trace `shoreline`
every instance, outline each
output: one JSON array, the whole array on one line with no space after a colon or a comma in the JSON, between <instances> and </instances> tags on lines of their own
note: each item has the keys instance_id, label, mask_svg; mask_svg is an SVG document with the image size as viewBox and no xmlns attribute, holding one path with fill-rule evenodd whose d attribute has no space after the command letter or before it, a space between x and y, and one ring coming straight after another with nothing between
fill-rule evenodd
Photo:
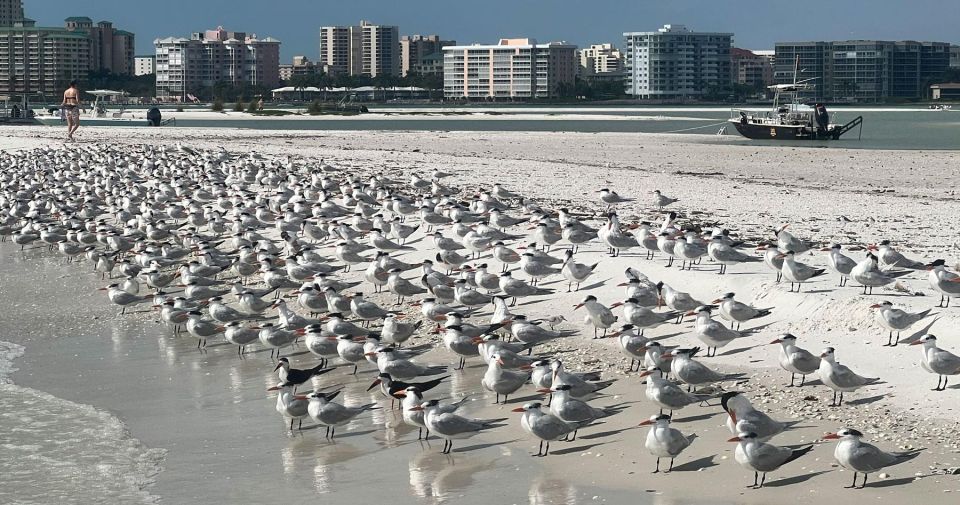
<instances>
[{"instance_id":1,"label":"shoreline","mask_svg":"<svg viewBox=\"0 0 960 505\"><path fill-rule=\"evenodd\" d=\"M680 198L685 218L700 221L705 217L734 225L744 239L768 237L769 228L788 222L797 236L864 244L896 233L905 252L926 257L955 253L959 204L952 199L954 152L864 151L832 150L797 154L790 148L764 150L740 145L707 146L654 135L621 134L443 133L433 138L402 132L245 132L234 130L201 130L185 144L196 147L284 156L296 140L303 156L359 171L381 167L384 174L406 181L411 171L427 173L435 168L454 172L461 187L489 186L492 178L554 207L567 204L574 212L595 213L594 187L605 184L641 200L634 208L620 209L625 220L652 217L643 202L654 187ZM824 293L787 294L762 266L718 276L708 271L684 273L629 255L617 262L604 260L596 243L583 253L602 259L597 278L607 283L596 292L606 304L619 299L622 264L629 263L653 278L689 287L700 298L734 290L753 305L783 307L783 318L775 312L774 328L751 340L756 346L708 362L726 368L747 368L756 378L746 389L782 420L800 416L812 425L774 440L780 444L809 442L845 422L870 424L869 437L887 450L929 439L928 450L914 466L891 469L893 485L851 495L851 500L923 498L932 504L959 491L956 478L932 473L959 466L955 435L960 432L956 391L929 393L934 376L916 370L917 348L881 349L883 358L874 362L856 352L883 339L866 305L870 300L889 299L916 309L935 303L920 275L905 280L910 291L926 291L928 296L905 296L895 291L862 298L855 288L837 291L833 277L816 284ZM234 454L253 457L243 449L279 450L258 462L279 467L288 486L312 474L313 481L361 483L348 477L351 466L400 451L369 452L367 445L328 460L315 432L293 441L280 436L280 423L264 390L272 378L261 353L239 363L227 350L212 346L206 354L192 353L193 343L168 336L147 317L117 319L105 300L97 300L93 313L107 317L114 363L138 362L143 370L166 370L150 379L163 389L166 405L192 405L197 414L167 433L133 434L153 447L164 435L182 436L206 449L203 438L189 430L226 431L248 447L230 447ZM696 497L677 490L677 481L690 474L718 490L717 500L732 503L787 503L798 490L823 499L833 496L847 476L830 467L832 444L816 447L813 459L771 475L769 482L810 475L779 491L743 493L746 472L730 460L732 448L715 442L725 430L720 409L691 409L695 429L702 438L677 465L714 453L713 465L668 476L645 476L652 461L642 448L643 431L634 426L649 413L635 376L621 373L625 362L610 340L591 341L582 333L576 340L584 348L563 357L577 368L600 367L619 380L601 406L621 399L638 400L638 405L583 435L614 431L610 440L588 438L571 446L585 452L537 460L554 490L564 484L610 490L615 486L695 503ZM795 331L811 351L827 343L838 348L843 362L891 381L852 396L851 400L872 399L845 409L823 410L824 386L788 392L762 385L779 385L784 378L772 358L775 348L764 345L775 332ZM511 440L511 444L464 453L460 462L506 450L513 465L526 464L532 443L511 419L511 426L462 444L471 445ZM91 129L84 133L119 144L171 143L180 131ZM94 384L102 384L95 404L123 392L138 370L111 371L89 357ZM835 166L853 157L858 165L881 163L913 168L888 174L881 186L872 172L846 173L838 184ZM34 354L29 346L21 368L15 379L48 370L58 353L52 348ZM948 308L934 328L947 345L956 341L958 313ZM169 464L153 489L169 489L191 475L190 470ZM689 326L665 325L651 334L676 344L690 341ZM143 427L158 406L123 406L116 408ZM73 281L78 295L97 283L85 268L76 267ZM513 416L484 401L473 413L481 417ZM567 307L584 295L559 293L555 307ZM468 481L485 472L504 472L502 465L464 472ZM46 142L45 132L27 132L26 146ZM578 462L596 461L597 471L582 476ZM928 433L921 424L924 418L947 420ZM444 351L432 351L427 361L454 359ZM315 488L283 491L298 496L315 496ZM183 404L174 401L182 386L192 395ZM127 377L122 385L106 384L115 372ZM530 307L538 316L553 312L553 306ZM362 433L372 427L368 419L351 428ZM340 465L336 479L317 475ZM269 446L266 431L272 443L287 441L286 450ZM199 484L210 484L216 476L198 475ZM433 461L434 447L416 454ZM818 253L803 260L819 264L824 260ZM571 316L568 328L584 328ZM827 219L836 215L848 216L849 222ZM230 402L215 393L225 387ZM304 365L312 358L298 354L297 360ZM476 383L465 383L457 387L476 390ZM473 481L471 495L484 484ZM173 388L163 380L184 382ZM816 395L816 405L802 398ZM71 383L57 386L70 392ZM919 179L929 183L908 186Z\"/></svg>"}]
</instances>

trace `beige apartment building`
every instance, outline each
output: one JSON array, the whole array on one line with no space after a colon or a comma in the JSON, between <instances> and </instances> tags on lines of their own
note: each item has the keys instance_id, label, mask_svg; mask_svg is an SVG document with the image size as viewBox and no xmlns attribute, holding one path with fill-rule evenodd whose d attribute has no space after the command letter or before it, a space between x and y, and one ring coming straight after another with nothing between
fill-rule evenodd
<instances>
[{"instance_id":1,"label":"beige apartment building","mask_svg":"<svg viewBox=\"0 0 960 505\"><path fill-rule=\"evenodd\" d=\"M374 77L382 75L401 76L401 64L399 30L397 26L378 25L362 20L359 26L326 26L320 28L320 60L317 64L323 72L330 75L343 75Z\"/></svg>"},{"instance_id":2,"label":"beige apartment building","mask_svg":"<svg viewBox=\"0 0 960 505\"><path fill-rule=\"evenodd\" d=\"M538 44L535 39L523 38L519 39L502 39L495 45L448 46L443 48L444 97L450 99L482 100L547 98L559 96L563 88L574 83L578 66L576 46L560 42Z\"/></svg>"},{"instance_id":3,"label":"beige apartment building","mask_svg":"<svg viewBox=\"0 0 960 505\"><path fill-rule=\"evenodd\" d=\"M595 44L579 50L580 73L585 77L614 75L615 76L622 76L624 67L624 59L621 51L608 42L603 44Z\"/></svg>"},{"instance_id":4,"label":"beige apartment building","mask_svg":"<svg viewBox=\"0 0 960 505\"><path fill-rule=\"evenodd\" d=\"M123 30L115 29L110 21L101 21L95 24L89 17L70 17L65 20L65 26L68 31L86 34L90 42L89 57L90 69L96 71L108 71L115 74L130 75L134 73L134 61L135 37L133 33Z\"/></svg>"},{"instance_id":5,"label":"beige apartment building","mask_svg":"<svg viewBox=\"0 0 960 505\"><path fill-rule=\"evenodd\" d=\"M155 40L156 61L155 66L157 97L161 99L185 100L188 94L197 94L202 89L222 82L237 85L243 83L253 86L272 88L279 86L279 53L280 41L269 37L260 40L254 35L248 36L242 32L231 32L219 27L217 29L194 33L190 38L169 37Z\"/></svg>"}]
</instances>

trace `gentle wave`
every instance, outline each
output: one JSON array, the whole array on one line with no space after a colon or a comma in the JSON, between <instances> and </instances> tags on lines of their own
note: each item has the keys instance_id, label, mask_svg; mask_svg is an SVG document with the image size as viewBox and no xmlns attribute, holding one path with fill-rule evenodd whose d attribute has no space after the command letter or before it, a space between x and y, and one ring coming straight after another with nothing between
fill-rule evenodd
<instances>
[{"instance_id":1,"label":"gentle wave","mask_svg":"<svg viewBox=\"0 0 960 505\"><path fill-rule=\"evenodd\" d=\"M23 354L24 347L0 341L0 455L0 504L95 503L128 504L156 503L160 499L146 491L161 470L165 451L160 449L148 449L130 435L121 421L108 413L36 390L15 385L8 378L16 369L12 361Z\"/></svg>"}]
</instances>

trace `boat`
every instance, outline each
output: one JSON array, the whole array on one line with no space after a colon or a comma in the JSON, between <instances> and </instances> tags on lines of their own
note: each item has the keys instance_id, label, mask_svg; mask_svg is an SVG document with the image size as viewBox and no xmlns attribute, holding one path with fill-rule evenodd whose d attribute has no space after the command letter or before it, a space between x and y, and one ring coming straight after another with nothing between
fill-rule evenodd
<instances>
[{"instance_id":1,"label":"boat","mask_svg":"<svg viewBox=\"0 0 960 505\"><path fill-rule=\"evenodd\" d=\"M859 126L862 132L863 117L859 116L844 124L830 122L830 115L823 103L815 103L811 105L799 103L799 92L813 90L814 86L808 82L797 82L796 77L797 73L795 68L794 83L772 85L767 88L774 93L772 110L731 109L731 116L728 120L742 136L752 139L777 140L837 140L844 134Z\"/></svg>"},{"instance_id":2,"label":"boat","mask_svg":"<svg viewBox=\"0 0 960 505\"><path fill-rule=\"evenodd\" d=\"M28 98L25 94L18 99L5 95L0 95L0 125L36 125L35 113L29 106Z\"/></svg>"},{"instance_id":3,"label":"boat","mask_svg":"<svg viewBox=\"0 0 960 505\"><path fill-rule=\"evenodd\" d=\"M137 113L127 109L125 101L115 102L108 102L106 98L123 99L130 95L126 91L103 90L93 90L84 92L95 97L90 107L86 109L81 117L81 124L91 126L137 126L164 125L171 124L174 120L153 121L150 116L151 112L138 110ZM35 115L35 119L44 125L64 125L65 121L61 115L59 106L49 107ZM110 105L116 105L116 109L110 109Z\"/></svg>"},{"instance_id":4,"label":"boat","mask_svg":"<svg viewBox=\"0 0 960 505\"><path fill-rule=\"evenodd\" d=\"M952 109L952 105L940 104L929 105L929 110L940 111L948 111Z\"/></svg>"}]
</instances>

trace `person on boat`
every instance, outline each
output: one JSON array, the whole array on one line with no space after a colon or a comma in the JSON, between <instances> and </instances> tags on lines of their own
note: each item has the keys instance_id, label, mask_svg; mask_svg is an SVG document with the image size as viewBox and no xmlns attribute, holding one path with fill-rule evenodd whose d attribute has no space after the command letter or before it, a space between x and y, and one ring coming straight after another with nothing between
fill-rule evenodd
<instances>
[{"instance_id":1,"label":"person on boat","mask_svg":"<svg viewBox=\"0 0 960 505\"><path fill-rule=\"evenodd\" d=\"M61 106L67 121L68 130L67 137L69 141L74 141L73 134L79 128L80 122L80 94L77 81L74 80L69 83L69 87L65 90Z\"/></svg>"}]
</instances>

